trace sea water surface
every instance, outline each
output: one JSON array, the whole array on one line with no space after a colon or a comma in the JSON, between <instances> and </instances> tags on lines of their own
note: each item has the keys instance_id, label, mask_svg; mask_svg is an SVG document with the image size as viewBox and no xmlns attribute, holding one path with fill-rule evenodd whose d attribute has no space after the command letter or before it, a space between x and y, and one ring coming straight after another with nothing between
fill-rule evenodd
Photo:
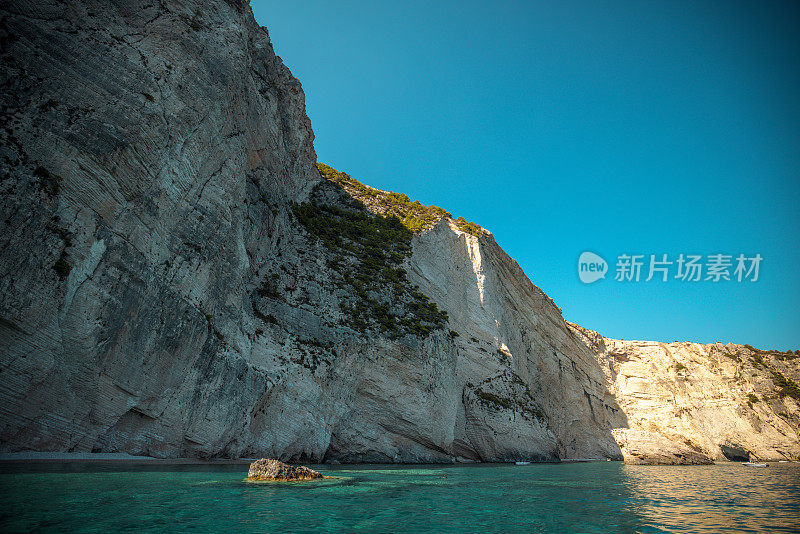
<instances>
[{"instance_id":1,"label":"sea water surface","mask_svg":"<svg viewBox=\"0 0 800 534\"><path fill-rule=\"evenodd\" d=\"M772 464L764 470L735 464L704 466L632 466L614 462L515 465L483 464L460 466L347 465L310 467L337 478L299 483L254 483L245 481L247 465L71 462L7 463L0 465L0 532L93 532L332 532L594 532L800 532L800 463Z\"/></svg>"}]
</instances>

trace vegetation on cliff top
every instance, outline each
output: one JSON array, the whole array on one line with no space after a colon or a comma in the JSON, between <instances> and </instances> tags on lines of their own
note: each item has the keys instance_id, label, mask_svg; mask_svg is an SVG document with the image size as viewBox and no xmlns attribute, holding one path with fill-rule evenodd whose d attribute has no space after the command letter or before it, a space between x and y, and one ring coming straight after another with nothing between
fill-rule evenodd
<instances>
[{"instance_id":1,"label":"vegetation on cliff top","mask_svg":"<svg viewBox=\"0 0 800 534\"><path fill-rule=\"evenodd\" d=\"M425 206L416 200L412 201L407 195L393 192L382 191L365 185L346 173L340 172L323 163L317 163L317 168L323 177L341 186L353 197L368 207L384 216L396 216L410 232L418 232L429 228L443 218L453 218L449 212L438 206ZM453 219L458 228L462 231L477 236L482 235L485 231L482 227L461 217Z\"/></svg>"},{"instance_id":2,"label":"vegetation on cliff top","mask_svg":"<svg viewBox=\"0 0 800 534\"><path fill-rule=\"evenodd\" d=\"M748 344L745 344L744 347L750 351L758 355L766 354L774 356L779 359L784 361L789 360L795 359L800 357L800 349L792 351L792 350L783 351L772 349L765 350L756 348Z\"/></svg>"}]
</instances>

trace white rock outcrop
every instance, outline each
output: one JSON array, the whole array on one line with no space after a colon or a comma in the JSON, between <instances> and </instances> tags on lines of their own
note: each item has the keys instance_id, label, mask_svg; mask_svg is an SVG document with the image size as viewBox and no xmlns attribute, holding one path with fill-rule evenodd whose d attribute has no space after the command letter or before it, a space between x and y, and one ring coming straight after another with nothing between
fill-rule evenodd
<instances>
[{"instance_id":1,"label":"white rock outcrop","mask_svg":"<svg viewBox=\"0 0 800 534\"><path fill-rule=\"evenodd\" d=\"M605 374L607 387L615 397L627 420L624 432L615 431L625 456L646 462L647 456L656 457L669 448L702 454L714 460L766 460L797 459L800 454L800 439L798 428L800 409L790 387L781 387L782 381L800 382L800 355L790 352L760 351L748 346L732 344L663 343L643 341L625 341L606 338L595 332L570 324L571 329L594 351ZM662 444L664 440L672 444L668 447ZM639 454L628 454L635 449Z\"/></svg>"}]
</instances>

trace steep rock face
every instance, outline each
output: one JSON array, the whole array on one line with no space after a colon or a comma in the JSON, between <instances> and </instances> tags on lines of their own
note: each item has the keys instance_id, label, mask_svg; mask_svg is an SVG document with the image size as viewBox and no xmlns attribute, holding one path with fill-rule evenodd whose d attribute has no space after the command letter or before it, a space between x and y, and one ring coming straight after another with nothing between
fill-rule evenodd
<instances>
[{"instance_id":1,"label":"steep rock face","mask_svg":"<svg viewBox=\"0 0 800 534\"><path fill-rule=\"evenodd\" d=\"M402 461L503 460L618 455L608 420L614 409L587 349L573 340L554 305L534 287L490 238L481 244L446 221L413 238L413 255L392 256L406 268L381 271L368 246L353 254L354 240L340 254L315 232L313 216L328 206L358 210L349 196L318 173L301 87L275 55L265 30L257 26L248 7L238 2L44 2L3 3L0 30L3 44L1 157L0 302L0 447L4 451L32 450L126 452L159 456L268 456L285 460ZM427 302L424 292L452 315L449 323ZM374 272L392 277L390 282L363 286ZM310 223L301 225L297 205L305 201Z\"/></svg>"},{"instance_id":2,"label":"steep rock face","mask_svg":"<svg viewBox=\"0 0 800 534\"><path fill-rule=\"evenodd\" d=\"M715 460L746 460L750 457L763 460L796 459L800 454L800 412L797 396L800 391L790 386L800 380L800 358L797 354L755 350L751 347L733 344L659 343L655 342L614 340L570 323L570 327L593 350L606 376L607 386L614 395L627 418L627 425L618 437L626 459L642 458L661 463L675 451L699 453Z\"/></svg>"},{"instance_id":3,"label":"steep rock face","mask_svg":"<svg viewBox=\"0 0 800 534\"><path fill-rule=\"evenodd\" d=\"M450 327L460 334L456 339L459 377L466 383L463 419L465 436L497 446L494 442L515 443L521 450L535 435L524 416L536 412L545 414L552 447L561 458L592 458L619 457L620 452L610 432L611 428L624 424L620 410L606 388L604 378L591 353L570 331L553 301L529 281L518 265L497 244L488 232L478 236L459 231L451 219L443 219L433 229L416 237L411 266L412 279L442 307L450 312ZM502 441L489 435L476 436L475 422L492 430L493 435L502 436ZM517 383L520 391L509 391ZM528 408L526 399L534 400Z\"/></svg>"},{"instance_id":4,"label":"steep rock face","mask_svg":"<svg viewBox=\"0 0 800 534\"><path fill-rule=\"evenodd\" d=\"M265 372L247 361L251 343L243 326L251 312L248 292L258 260L272 244L266 232L286 222L285 198L303 198L320 179L314 167L313 137L299 84L274 54L268 37L244 7L235 3L47 2L3 2L1 28L3 45L2 220L0 274L2 437L3 449L80 450L135 450L162 455L218 451L235 446L244 419L269 382Z\"/></svg>"}]
</instances>

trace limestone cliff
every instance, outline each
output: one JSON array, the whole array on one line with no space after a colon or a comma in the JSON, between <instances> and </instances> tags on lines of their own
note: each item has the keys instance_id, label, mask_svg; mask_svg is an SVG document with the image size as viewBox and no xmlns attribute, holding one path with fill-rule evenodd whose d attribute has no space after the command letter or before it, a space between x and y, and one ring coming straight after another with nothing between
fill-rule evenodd
<instances>
[{"instance_id":1,"label":"limestone cliff","mask_svg":"<svg viewBox=\"0 0 800 534\"><path fill-rule=\"evenodd\" d=\"M256 24L248 5L240 1L70 2L3 2L0 26L3 131L0 143L0 451L24 450L125 452L163 457L266 456L284 460L395 461L414 462L621 457L619 429L639 428L650 413L630 404L600 346L563 320L560 309L532 283L484 229L437 208L423 206L400 195L373 190L317 163L301 86L274 53L267 31ZM783 399L788 416L781 453L797 455L797 405ZM746 446L744 426L730 446ZM706 450L707 442L693 438L692 445Z\"/></svg>"},{"instance_id":2,"label":"limestone cliff","mask_svg":"<svg viewBox=\"0 0 800 534\"><path fill-rule=\"evenodd\" d=\"M728 344L666 343L612 340L570 323L570 328L594 351L606 377L606 384L627 417L628 427L613 430L628 462L699 463L698 454L714 460L746 460L750 458L762 460L796 459L800 454L800 389L796 386L800 378L800 353L764 351L745 345ZM674 449L669 455L661 453Z\"/></svg>"},{"instance_id":3,"label":"limestone cliff","mask_svg":"<svg viewBox=\"0 0 800 534\"><path fill-rule=\"evenodd\" d=\"M483 243L441 218L430 231L415 234L388 219L372 216L337 184L319 175L301 86L274 53L268 36L242 2L5 2L2 7L2 228L0 232L0 435L2 450L121 451L158 456L267 456L289 459L373 461L497 460L619 455L606 417L615 409L589 351L572 339L554 304L532 285L487 234ZM331 235L331 224L345 233Z\"/></svg>"}]
</instances>

